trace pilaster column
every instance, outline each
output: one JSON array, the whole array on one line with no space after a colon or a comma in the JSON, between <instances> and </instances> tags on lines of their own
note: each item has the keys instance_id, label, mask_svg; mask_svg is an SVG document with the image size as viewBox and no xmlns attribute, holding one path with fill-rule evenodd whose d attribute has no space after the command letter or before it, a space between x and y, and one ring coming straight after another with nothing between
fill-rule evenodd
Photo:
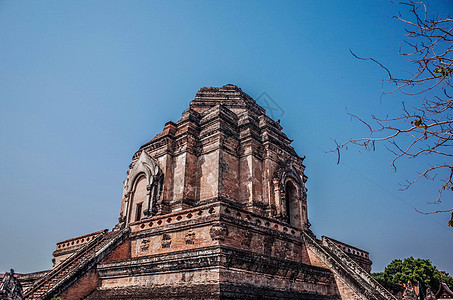
<instances>
[{"instance_id":1,"label":"pilaster column","mask_svg":"<svg viewBox=\"0 0 453 300\"><path fill-rule=\"evenodd\" d=\"M279 181L275 179L273 180L274 190L274 201L276 209L276 212L277 216L281 215L282 211L281 196L280 194Z\"/></svg>"},{"instance_id":2,"label":"pilaster column","mask_svg":"<svg viewBox=\"0 0 453 300\"><path fill-rule=\"evenodd\" d=\"M151 184L147 185L147 189L146 187L147 192L146 196L146 200L144 203L143 212L144 218L150 218L152 214L151 211L151 205L152 197L154 190L154 184L152 181Z\"/></svg>"},{"instance_id":3,"label":"pilaster column","mask_svg":"<svg viewBox=\"0 0 453 300\"><path fill-rule=\"evenodd\" d=\"M124 215L126 219L126 223L127 225L130 221L130 215L131 205L132 193L131 191L125 194L125 213Z\"/></svg>"}]
</instances>

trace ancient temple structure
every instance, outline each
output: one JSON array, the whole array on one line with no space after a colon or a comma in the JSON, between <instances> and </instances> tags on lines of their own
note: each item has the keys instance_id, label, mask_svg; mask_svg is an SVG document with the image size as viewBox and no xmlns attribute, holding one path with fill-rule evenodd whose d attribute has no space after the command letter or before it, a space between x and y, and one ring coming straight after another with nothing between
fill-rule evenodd
<instances>
[{"instance_id":1,"label":"ancient temple structure","mask_svg":"<svg viewBox=\"0 0 453 300\"><path fill-rule=\"evenodd\" d=\"M234 84L221 87L202 87L177 122L168 122L160 133L139 149L133 156L124 184L119 221L112 231L105 230L59 242L54 253L54 265L52 270L23 275L21 279L26 299L50 299L57 296L64 300L75 299L396 299L370 276L371 264L368 252L327 237L317 238L310 228L307 212L307 194L304 158L297 155L279 123L265 115L265 110Z\"/></svg>"}]
</instances>

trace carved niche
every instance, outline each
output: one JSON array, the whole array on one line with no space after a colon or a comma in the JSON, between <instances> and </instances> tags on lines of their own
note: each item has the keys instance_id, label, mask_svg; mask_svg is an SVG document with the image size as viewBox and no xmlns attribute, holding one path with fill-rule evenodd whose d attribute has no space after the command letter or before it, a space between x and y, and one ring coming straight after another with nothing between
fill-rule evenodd
<instances>
[{"instance_id":1,"label":"carved niche","mask_svg":"<svg viewBox=\"0 0 453 300\"><path fill-rule=\"evenodd\" d=\"M128 224L129 223L136 220L131 220L131 212L133 211L134 193L136 186L139 181L145 180L146 188L146 195L140 195L145 196L142 204L140 204L143 208L143 214L145 219L154 216L159 210L160 202L160 198L163 182L163 173L156 160L153 158L143 150L138 159L128 173L128 176L124 185L125 208L126 212L124 214Z\"/></svg>"},{"instance_id":2,"label":"carved niche","mask_svg":"<svg viewBox=\"0 0 453 300\"><path fill-rule=\"evenodd\" d=\"M300 228L304 228L308 226L308 222L306 214L306 190L305 185L306 177L297 170L289 160L281 163L274 173L272 181L274 189L274 200L275 210L274 215L278 218L288 223L289 225Z\"/></svg>"}]
</instances>

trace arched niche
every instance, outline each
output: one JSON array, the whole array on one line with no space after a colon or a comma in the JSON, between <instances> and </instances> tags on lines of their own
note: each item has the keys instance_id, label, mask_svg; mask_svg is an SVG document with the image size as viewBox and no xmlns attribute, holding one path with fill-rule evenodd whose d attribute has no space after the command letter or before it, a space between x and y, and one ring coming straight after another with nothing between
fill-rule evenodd
<instances>
[{"instance_id":1,"label":"arched niche","mask_svg":"<svg viewBox=\"0 0 453 300\"><path fill-rule=\"evenodd\" d=\"M287 178L284 186L285 194L285 200L286 220L290 225L294 227L301 228L302 222L301 209L300 192L300 188L295 180L291 178Z\"/></svg>"},{"instance_id":2,"label":"arched niche","mask_svg":"<svg viewBox=\"0 0 453 300\"><path fill-rule=\"evenodd\" d=\"M275 171L273 179L274 186L275 216L280 219L286 222L290 225L297 228L305 228L308 222L306 213L305 190L304 183L302 179L303 174L300 174L294 166L290 163L286 163Z\"/></svg>"},{"instance_id":3,"label":"arched niche","mask_svg":"<svg viewBox=\"0 0 453 300\"><path fill-rule=\"evenodd\" d=\"M126 217L126 224L139 220L143 218L148 218L154 215L158 212L158 202L159 200L163 182L163 173L155 160L148 154L144 151L142 151L139 158L131 169L125 182L124 189L125 205L124 207L125 211L121 213Z\"/></svg>"},{"instance_id":4,"label":"arched niche","mask_svg":"<svg viewBox=\"0 0 453 300\"><path fill-rule=\"evenodd\" d=\"M148 195L147 186L148 188L147 179L144 173L142 173L138 176L137 176L132 188L130 196L131 200L130 201L130 207L128 219L132 222L141 220L144 216L143 211L143 207L147 199Z\"/></svg>"}]
</instances>

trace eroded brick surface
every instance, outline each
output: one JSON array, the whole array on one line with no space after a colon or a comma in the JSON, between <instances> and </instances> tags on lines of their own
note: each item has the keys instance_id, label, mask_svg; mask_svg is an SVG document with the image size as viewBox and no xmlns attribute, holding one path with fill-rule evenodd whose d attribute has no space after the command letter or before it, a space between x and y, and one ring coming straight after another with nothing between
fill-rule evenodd
<instances>
[{"instance_id":1,"label":"eroded brick surface","mask_svg":"<svg viewBox=\"0 0 453 300\"><path fill-rule=\"evenodd\" d=\"M77 300L82 299L94 291L98 287L99 283L99 278L97 273L95 269L91 269L78 279L78 280L59 295L60 298L66 300Z\"/></svg>"}]
</instances>

